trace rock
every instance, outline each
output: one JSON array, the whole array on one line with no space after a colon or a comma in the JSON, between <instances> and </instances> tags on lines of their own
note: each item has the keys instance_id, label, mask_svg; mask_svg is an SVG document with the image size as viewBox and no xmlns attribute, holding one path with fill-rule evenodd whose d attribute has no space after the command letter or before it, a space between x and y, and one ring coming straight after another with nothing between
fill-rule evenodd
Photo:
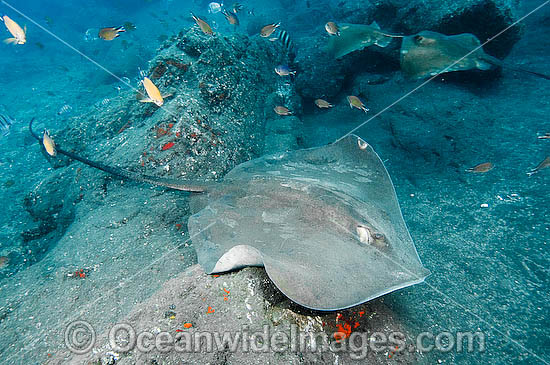
<instances>
[{"instance_id":1,"label":"rock","mask_svg":"<svg viewBox=\"0 0 550 365\"><path fill-rule=\"evenodd\" d=\"M148 75L163 94L168 94L161 109L150 103L137 103L135 90L122 93L115 106L83 117L71 119L71 126L55 137L67 149L107 162L152 175L178 178L209 179L220 177L236 165L263 154L265 125L268 114L263 111L274 108L265 98L277 91L279 77L273 70L276 64L288 63L279 44L260 38L250 38L242 34L206 36L196 26L166 41L150 64ZM285 97L296 98L294 91L290 90Z\"/></svg>"},{"instance_id":2,"label":"rock","mask_svg":"<svg viewBox=\"0 0 550 365\"><path fill-rule=\"evenodd\" d=\"M123 330L118 347L109 342L109 330L99 334L92 350L83 355L59 353L48 363L96 363L102 359L117 357L116 365L143 363L175 364L188 363L271 363L274 359L278 363L349 363L355 361L372 364L386 364L390 352L403 363L414 363L417 353L409 351L395 352L395 346L404 351L411 342L404 328L394 317L382 298L351 309L336 312L314 312L295 305L274 287L262 268L249 268L219 276L207 276L198 265L194 265L177 277L169 281L154 295L146 301L135 306L131 313L117 321L136 333L148 333L140 338L147 338L147 351L139 351L137 347L124 349ZM380 331L386 340L373 345L372 335ZM166 340L166 346L155 345L155 338ZM199 334L202 338L200 347L195 339ZM165 317L167 311L175 312L175 316ZM392 343L391 332L400 343ZM233 345L228 342L223 343L224 338L228 341L234 340Z\"/></svg>"}]
</instances>

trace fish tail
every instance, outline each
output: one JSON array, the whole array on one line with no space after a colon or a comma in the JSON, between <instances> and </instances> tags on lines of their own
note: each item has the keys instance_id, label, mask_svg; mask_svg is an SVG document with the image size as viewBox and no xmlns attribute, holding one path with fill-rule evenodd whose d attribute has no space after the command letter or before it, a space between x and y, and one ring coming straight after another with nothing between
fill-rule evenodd
<instances>
[{"instance_id":1,"label":"fish tail","mask_svg":"<svg viewBox=\"0 0 550 365\"><path fill-rule=\"evenodd\" d=\"M535 168L534 170L527 172L527 176L530 176L538 172L537 168L536 170Z\"/></svg>"}]
</instances>

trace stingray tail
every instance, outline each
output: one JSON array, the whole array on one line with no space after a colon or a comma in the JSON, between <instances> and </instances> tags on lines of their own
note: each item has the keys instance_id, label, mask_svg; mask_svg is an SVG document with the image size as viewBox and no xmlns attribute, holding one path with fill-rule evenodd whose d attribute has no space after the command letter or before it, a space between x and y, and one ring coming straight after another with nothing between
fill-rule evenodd
<instances>
[{"instance_id":1,"label":"stingray tail","mask_svg":"<svg viewBox=\"0 0 550 365\"><path fill-rule=\"evenodd\" d=\"M513 66L508 65L506 64L502 64L502 67L506 68L513 71L529 74L534 76L548 80L550 80L550 75L545 74L529 70Z\"/></svg>"},{"instance_id":2,"label":"stingray tail","mask_svg":"<svg viewBox=\"0 0 550 365\"><path fill-rule=\"evenodd\" d=\"M484 59L484 60L496 66L508 69L516 72L525 73L531 75L548 80L550 80L550 75L545 74L525 69L507 64L493 57L491 57Z\"/></svg>"},{"instance_id":3,"label":"stingray tail","mask_svg":"<svg viewBox=\"0 0 550 365\"><path fill-rule=\"evenodd\" d=\"M69 151L63 150L60 146L56 144L56 150L58 154L64 155L72 159L83 163L89 166L100 170L121 178L148 183L153 185L166 187L177 190L192 192L203 192L207 190L207 183L198 183L174 179L170 179L146 175L115 167L106 165L100 162L90 160L73 153ZM35 118L33 118L29 124L29 129L32 136L42 145L42 139L33 131L32 126Z\"/></svg>"}]
</instances>

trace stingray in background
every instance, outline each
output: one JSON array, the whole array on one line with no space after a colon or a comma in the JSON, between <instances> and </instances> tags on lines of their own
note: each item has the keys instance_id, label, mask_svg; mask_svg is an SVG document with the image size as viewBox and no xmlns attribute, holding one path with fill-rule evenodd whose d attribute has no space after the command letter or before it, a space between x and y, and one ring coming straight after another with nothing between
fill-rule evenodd
<instances>
[{"instance_id":1,"label":"stingray in background","mask_svg":"<svg viewBox=\"0 0 550 365\"><path fill-rule=\"evenodd\" d=\"M247 266L263 266L275 286L291 300L307 308L318 310L337 310L354 306L404 287L422 282L430 272L423 267L402 216L392 182L382 162L371 146L357 136L351 135L331 145L265 156L238 165L227 174L222 182L196 183L147 176L88 160L55 146L57 152L96 168L121 177L186 191L203 193L190 195L190 205L196 213L189 218L188 226L199 263L208 274L224 272ZM34 137L41 140L32 130L32 120L30 130Z\"/></svg>"},{"instance_id":2,"label":"stingray in background","mask_svg":"<svg viewBox=\"0 0 550 365\"><path fill-rule=\"evenodd\" d=\"M502 67L516 71L526 73L550 80L550 76L512 66L504 63L500 60L485 53L478 38L474 35L469 33L448 36L430 31L422 31L415 35L403 37L401 49L401 69L407 78L412 79L424 78L447 72L476 69L487 70L493 67Z\"/></svg>"},{"instance_id":3,"label":"stingray in background","mask_svg":"<svg viewBox=\"0 0 550 365\"><path fill-rule=\"evenodd\" d=\"M343 23L339 25L339 29L340 35L329 37L327 48L328 53L330 54L335 58L339 58L356 50L360 50L373 44L383 48L387 47L393 38L400 38L403 36L388 34L382 31L375 21L371 25Z\"/></svg>"}]
</instances>

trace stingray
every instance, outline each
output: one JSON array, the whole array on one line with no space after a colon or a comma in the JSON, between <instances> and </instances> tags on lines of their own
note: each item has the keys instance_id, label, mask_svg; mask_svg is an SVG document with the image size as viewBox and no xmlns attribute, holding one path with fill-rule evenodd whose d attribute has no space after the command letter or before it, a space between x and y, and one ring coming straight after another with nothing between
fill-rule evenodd
<instances>
[{"instance_id":1,"label":"stingray","mask_svg":"<svg viewBox=\"0 0 550 365\"><path fill-rule=\"evenodd\" d=\"M504 67L515 71L527 73L550 80L550 76L512 66L504 63L500 60L485 53L478 38L472 34L466 33L450 36L430 31L423 31L418 34L404 37L401 48L401 69L407 78L412 79L425 78L447 72L476 69L483 70L488 70L494 67Z\"/></svg>"},{"instance_id":2,"label":"stingray","mask_svg":"<svg viewBox=\"0 0 550 365\"><path fill-rule=\"evenodd\" d=\"M392 39L401 36L388 34L381 31L377 23L375 21L370 25L341 23L339 26L340 35L336 36L331 36L328 41L327 51L335 58L339 58L352 52L372 45L376 45L383 48L388 46Z\"/></svg>"},{"instance_id":3,"label":"stingray","mask_svg":"<svg viewBox=\"0 0 550 365\"><path fill-rule=\"evenodd\" d=\"M403 218L390 177L381 160L371 146L357 136L351 135L335 143L321 147L267 155L241 164L232 169L221 182L198 183L147 176L92 161L57 147L57 152L114 175L195 193L190 195L190 204L195 213L189 218L188 227L199 263L207 274L221 273L248 266L263 266L275 286L292 301L304 307L323 311L344 309L423 281L430 272L423 267Z\"/></svg>"}]
</instances>

